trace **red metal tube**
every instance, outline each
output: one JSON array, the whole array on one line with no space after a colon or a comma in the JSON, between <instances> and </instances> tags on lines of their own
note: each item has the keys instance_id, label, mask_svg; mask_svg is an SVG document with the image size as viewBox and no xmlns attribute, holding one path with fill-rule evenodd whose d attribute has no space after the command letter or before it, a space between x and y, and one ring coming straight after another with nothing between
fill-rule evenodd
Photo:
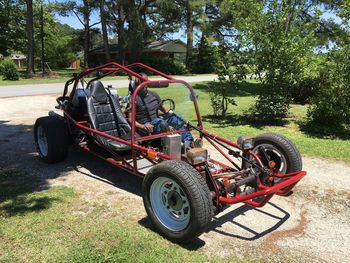
<instances>
[{"instance_id":1,"label":"red metal tube","mask_svg":"<svg viewBox=\"0 0 350 263\"><path fill-rule=\"evenodd\" d=\"M237 196L233 198L229 198L220 196L219 198L220 202L231 204L233 204L241 202L245 202L249 200L253 199L257 197L266 196L270 198L269 196L279 192L282 189L288 187L288 188L293 185L293 186L298 182L306 175L306 171L301 171L297 173L293 173L292 177L282 182L270 187L264 186L265 189L243 196ZM263 200L263 202L257 203L253 201L246 202L254 206L259 203L259 205L264 202L266 203L269 200ZM292 189L287 189L290 190Z\"/></svg>"},{"instance_id":2,"label":"red metal tube","mask_svg":"<svg viewBox=\"0 0 350 263\"><path fill-rule=\"evenodd\" d=\"M149 149L135 144L133 145L132 146L131 142L127 141L124 140L99 131L85 126L75 122L75 126L76 125L81 129L110 139L114 140L132 147L137 150L147 153L148 150ZM157 152L157 156L161 158L170 160L175 158L173 158L160 152Z\"/></svg>"}]
</instances>

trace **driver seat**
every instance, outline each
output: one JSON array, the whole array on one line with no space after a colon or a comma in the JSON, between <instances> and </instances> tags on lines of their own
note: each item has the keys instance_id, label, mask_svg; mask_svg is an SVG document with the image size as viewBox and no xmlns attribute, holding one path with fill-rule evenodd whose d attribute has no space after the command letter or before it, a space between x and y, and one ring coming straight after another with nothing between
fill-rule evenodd
<instances>
[{"instance_id":1,"label":"driver seat","mask_svg":"<svg viewBox=\"0 0 350 263\"><path fill-rule=\"evenodd\" d=\"M116 98L107 92L103 85L100 81L96 80L91 83L91 94L87 100L87 109L92 128L110 135L116 137L120 138L124 140L131 140L131 128L128 122L121 111L120 106L118 101L118 97ZM105 137L98 135L96 135L98 142L107 147L112 148L117 151L121 151L130 150L131 147L127 145Z\"/></svg>"}]
</instances>

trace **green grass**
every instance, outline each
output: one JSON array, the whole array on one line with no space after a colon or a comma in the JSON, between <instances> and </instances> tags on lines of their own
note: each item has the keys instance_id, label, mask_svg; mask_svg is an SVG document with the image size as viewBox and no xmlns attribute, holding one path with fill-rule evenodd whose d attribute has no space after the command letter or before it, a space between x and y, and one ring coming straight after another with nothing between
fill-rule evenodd
<instances>
[{"instance_id":1,"label":"green grass","mask_svg":"<svg viewBox=\"0 0 350 263\"><path fill-rule=\"evenodd\" d=\"M40 191L40 182L34 177L17 173L0 170L0 187L1 191L0 202L0 262L85 262L193 262L225 262L229 260L233 262L249 262L233 257L224 260L216 257L210 257L202 252L197 250L192 251L176 244L169 242L150 229L145 227L138 222L141 218L133 216L128 207L115 202L112 207L108 206L101 201L84 201L74 189L63 186L55 187Z\"/></svg>"}]
</instances>

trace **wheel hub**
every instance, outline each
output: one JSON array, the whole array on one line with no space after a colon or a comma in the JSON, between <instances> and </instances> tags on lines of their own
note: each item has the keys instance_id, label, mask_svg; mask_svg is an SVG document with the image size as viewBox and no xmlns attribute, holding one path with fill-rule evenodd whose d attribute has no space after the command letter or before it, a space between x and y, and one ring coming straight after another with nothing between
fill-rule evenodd
<instances>
[{"instance_id":1,"label":"wheel hub","mask_svg":"<svg viewBox=\"0 0 350 263\"><path fill-rule=\"evenodd\" d=\"M167 198L169 206L174 210L178 211L182 209L183 205L183 202L181 197L180 194L175 191L172 191L168 193Z\"/></svg>"},{"instance_id":2,"label":"wheel hub","mask_svg":"<svg viewBox=\"0 0 350 263\"><path fill-rule=\"evenodd\" d=\"M158 177L152 184L150 190L150 201L153 209L156 216L163 225L167 228L174 231L180 231L186 228L190 221L190 203L188 197L180 185L171 178L163 177Z\"/></svg>"}]
</instances>

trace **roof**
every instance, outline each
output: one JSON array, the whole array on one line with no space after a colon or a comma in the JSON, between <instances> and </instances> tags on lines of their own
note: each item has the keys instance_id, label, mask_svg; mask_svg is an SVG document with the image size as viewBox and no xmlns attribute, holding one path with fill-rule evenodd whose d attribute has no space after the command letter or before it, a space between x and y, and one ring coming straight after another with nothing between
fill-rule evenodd
<instances>
[{"instance_id":1,"label":"roof","mask_svg":"<svg viewBox=\"0 0 350 263\"><path fill-rule=\"evenodd\" d=\"M186 53L186 47L185 43L180 40L170 40L168 41L156 41L152 42L145 46L145 51L152 52L159 52L159 51L175 53Z\"/></svg>"},{"instance_id":2,"label":"roof","mask_svg":"<svg viewBox=\"0 0 350 263\"><path fill-rule=\"evenodd\" d=\"M144 48L144 52L157 52L178 53L186 53L186 44L180 40L170 40L166 41L156 41L146 44ZM90 51L90 54L94 54L105 53L105 49L104 46L100 46ZM116 44L110 44L109 46L110 52L118 52L118 45Z\"/></svg>"}]
</instances>

